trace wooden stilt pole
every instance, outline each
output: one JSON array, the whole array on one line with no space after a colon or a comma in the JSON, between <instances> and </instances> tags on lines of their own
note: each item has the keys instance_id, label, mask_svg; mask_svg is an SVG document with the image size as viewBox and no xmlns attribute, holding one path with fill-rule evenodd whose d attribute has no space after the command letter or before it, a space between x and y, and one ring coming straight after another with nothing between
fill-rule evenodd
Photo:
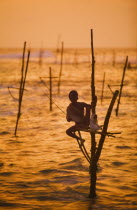
<instances>
[{"instance_id":1,"label":"wooden stilt pole","mask_svg":"<svg viewBox=\"0 0 137 210\"><path fill-rule=\"evenodd\" d=\"M90 170L90 190L89 197L91 198L96 196L96 185L94 185L94 190L93 187L93 177L97 177L96 176L96 167L93 163L93 159L96 151L96 144L95 133L90 133L91 135L91 153ZM93 31L91 28L91 51L92 61L92 65L91 82L91 90L92 106L92 115L96 113L96 106L97 98L95 94L95 78L94 80L95 72L95 59L94 55L93 40ZM94 166L94 171L93 169ZM93 175L94 172L94 176Z\"/></svg>"},{"instance_id":2,"label":"wooden stilt pole","mask_svg":"<svg viewBox=\"0 0 137 210\"><path fill-rule=\"evenodd\" d=\"M109 121L112 111L114 104L119 93L119 92L120 91L116 90L113 95L112 99L107 112L104 123L102 132L99 143L96 153L94 157L96 162L98 162L99 158L100 157L103 146L105 139L106 135L104 134L107 134L107 130L109 122Z\"/></svg>"},{"instance_id":3,"label":"wooden stilt pole","mask_svg":"<svg viewBox=\"0 0 137 210\"><path fill-rule=\"evenodd\" d=\"M50 66L49 71L49 78L50 90L49 88L50 94L50 111L52 111L52 71Z\"/></svg>"},{"instance_id":4,"label":"wooden stilt pole","mask_svg":"<svg viewBox=\"0 0 137 210\"><path fill-rule=\"evenodd\" d=\"M128 59L128 55L126 58L125 65L123 71L122 79L121 82L119 96L116 110L116 116L118 116L118 114L120 102L121 97L122 93L123 85L125 73L127 67Z\"/></svg>"},{"instance_id":5,"label":"wooden stilt pole","mask_svg":"<svg viewBox=\"0 0 137 210\"><path fill-rule=\"evenodd\" d=\"M114 94L114 93L111 88L109 84L107 85L112 94Z\"/></svg>"},{"instance_id":6,"label":"wooden stilt pole","mask_svg":"<svg viewBox=\"0 0 137 210\"><path fill-rule=\"evenodd\" d=\"M103 101L104 86L105 82L105 71L103 77L102 87L101 100L101 105Z\"/></svg>"},{"instance_id":7,"label":"wooden stilt pole","mask_svg":"<svg viewBox=\"0 0 137 210\"><path fill-rule=\"evenodd\" d=\"M52 86L53 88L52 79L54 78L58 78L56 77L52 77L52 69L53 68L49 67L49 77L42 77L44 78L48 78L49 80L49 88L47 85L42 79L40 76L40 78L41 82L45 85L43 86L47 86L46 87L49 91L49 95L46 94L44 90L45 95L49 98L49 107L50 111L54 110L52 108L52 104L55 104L57 106L52 99L53 94L52 93Z\"/></svg>"},{"instance_id":8,"label":"wooden stilt pole","mask_svg":"<svg viewBox=\"0 0 137 210\"><path fill-rule=\"evenodd\" d=\"M97 164L99 160L103 146L105 139L105 138L107 134L107 130L109 122L109 121L113 107L119 92L120 91L116 90L113 96L109 107L106 115L103 128L99 143L98 147L93 158L91 162L91 168L90 172L91 179L90 192L89 197L92 198L96 197L96 189L97 173Z\"/></svg>"},{"instance_id":9,"label":"wooden stilt pole","mask_svg":"<svg viewBox=\"0 0 137 210\"><path fill-rule=\"evenodd\" d=\"M43 57L44 51L42 47L41 46L39 53L39 62L38 60L39 66L42 66L43 62Z\"/></svg>"},{"instance_id":10,"label":"wooden stilt pole","mask_svg":"<svg viewBox=\"0 0 137 210\"><path fill-rule=\"evenodd\" d=\"M106 116L103 128L100 139L98 148L96 148L96 144L95 133L92 133L91 131L91 153L90 170L90 187L89 198L93 198L96 197L96 190L97 172L97 163L99 159L103 145L105 138L107 134L107 129L112 110L119 91L115 91L107 113ZM94 57L93 42L93 33L91 29L91 41L92 59L92 69L91 80L91 84L92 102L92 114L95 114L96 112L96 104L97 98L95 94L95 86L94 75L95 71L94 67L95 61Z\"/></svg>"},{"instance_id":11,"label":"wooden stilt pole","mask_svg":"<svg viewBox=\"0 0 137 210\"><path fill-rule=\"evenodd\" d=\"M98 100L97 99L97 98L95 94L95 78L94 80L95 74L95 59L94 55L93 40L93 31L91 28L91 50L92 62L92 66L91 81L91 91L92 107L92 114L95 114L96 110L96 103L92 103ZM93 133L91 133L91 158L92 160L95 153L96 147L95 134Z\"/></svg>"},{"instance_id":12,"label":"wooden stilt pole","mask_svg":"<svg viewBox=\"0 0 137 210\"><path fill-rule=\"evenodd\" d=\"M116 56L115 49L113 49L112 54L113 52L112 58L113 56L112 60L113 68L115 65L115 60Z\"/></svg>"},{"instance_id":13,"label":"wooden stilt pole","mask_svg":"<svg viewBox=\"0 0 137 210\"><path fill-rule=\"evenodd\" d=\"M19 93L19 97L18 101L19 99L18 108L17 119L15 129L14 135L16 136L17 132L18 124L21 114L21 108L23 96L25 85L26 79L28 68L30 53L30 52L29 50L27 60L25 72L24 71L24 64L25 56L26 42L24 42L23 54L22 59L21 75L20 86Z\"/></svg>"},{"instance_id":14,"label":"wooden stilt pole","mask_svg":"<svg viewBox=\"0 0 137 210\"><path fill-rule=\"evenodd\" d=\"M61 52L61 56L60 67L59 77L58 84L58 94L60 94L60 90L61 80L62 73L63 63L63 56L64 46L64 42L62 42Z\"/></svg>"},{"instance_id":15,"label":"wooden stilt pole","mask_svg":"<svg viewBox=\"0 0 137 210\"><path fill-rule=\"evenodd\" d=\"M90 163L91 159L90 161L90 157L85 147L84 142L82 145L79 141L78 139L77 141L82 153L83 153L84 157L86 158L89 163ZM82 139L81 133L82 132L78 131L79 137Z\"/></svg>"}]
</instances>

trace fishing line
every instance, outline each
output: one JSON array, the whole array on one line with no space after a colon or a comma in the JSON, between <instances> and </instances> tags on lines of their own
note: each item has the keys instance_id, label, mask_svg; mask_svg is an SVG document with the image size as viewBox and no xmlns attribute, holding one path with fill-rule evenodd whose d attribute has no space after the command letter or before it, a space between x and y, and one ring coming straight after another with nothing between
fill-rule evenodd
<instances>
[{"instance_id":1,"label":"fishing line","mask_svg":"<svg viewBox=\"0 0 137 210\"><path fill-rule=\"evenodd\" d=\"M60 108L60 111L66 115L66 113L55 103L52 99L51 101L59 110ZM45 92L42 88L41 88L45 95L50 99L50 98Z\"/></svg>"},{"instance_id":2,"label":"fishing line","mask_svg":"<svg viewBox=\"0 0 137 210\"><path fill-rule=\"evenodd\" d=\"M59 110L60 108L60 111L66 115L66 113L55 103L52 99L51 101ZM41 81L47 88L49 91L49 88L46 84L41 78L42 77L39 77ZM45 95L50 99L50 98L45 91L41 88Z\"/></svg>"},{"instance_id":3,"label":"fishing line","mask_svg":"<svg viewBox=\"0 0 137 210\"><path fill-rule=\"evenodd\" d=\"M51 101L57 108L60 109L61 112L66 115L66 113L52 100ZM9 93L14 100L19 100L13 96L10 90L11 87L8 86L8 91L9 91ZM46 83L40 78L41 81L48 89L49 90L48 86L46 85ZM46 94L46 92L42 89L42 91L44 92L45 95L50 99L50 97ZM19 88L14 88L14 89L19 89ZM28 91L27 89L24 89L25 90ZM30 91L30 90L29 90ZM31 90L32 91L32 90Z\"/></svg>"}]
</instances>

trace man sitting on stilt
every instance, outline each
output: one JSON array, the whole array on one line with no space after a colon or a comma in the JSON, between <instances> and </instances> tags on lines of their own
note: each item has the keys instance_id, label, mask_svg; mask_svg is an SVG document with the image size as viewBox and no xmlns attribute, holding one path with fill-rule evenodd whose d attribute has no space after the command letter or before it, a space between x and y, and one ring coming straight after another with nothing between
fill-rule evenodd
<instances>
[{"instance_id":1,"label":"man sitting on stilt","mask_svg":"<svg viewBox=\"0 0 137 210\"><path fill-rule=\"evenodd\" d=\"M76 131L80 131L84 129L89 129L90 117L90 113L91 105L83 102L77 102L78 98L78 92L74 90L72 90L69 94L69 98L71 102L67 108L67 114L66 118L68 122L72 121L75 122L75 125L70 127L70 128L66 130L66 134L81 141L82 145L83 144L85 140L79 137L75 134ZM96 103L97 99L95 102Z\"/></svg>"}]
</instances>

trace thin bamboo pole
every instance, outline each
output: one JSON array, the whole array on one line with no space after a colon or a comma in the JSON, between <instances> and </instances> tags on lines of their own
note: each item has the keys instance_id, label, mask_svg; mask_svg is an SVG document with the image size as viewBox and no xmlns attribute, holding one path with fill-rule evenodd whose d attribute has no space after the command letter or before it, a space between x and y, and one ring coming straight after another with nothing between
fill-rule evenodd
<instances>
[{"instance_id":1,"label":"thin bamboo pole","mask_svg":"<svg viewBox=\"0 0 137 210\"><path fill-rule=\"evenodd\" d=\"M93 40L93 31L91 28L91 51L92 61L92 65L91 82L91 92L92 104L91 102L92 106L92 114L95 114L96 112L96 103L93 102L97 101L97 98L95 94L95 77L94 79L95 73L95 59L94 55ZM96 150L96 144L95 133L90 133L91 137L91 153L90 170L90 190L89 197L92 198L90 197L95 197L96 195L95 193L96 189L93 189L93 183L92 185L93 179L93 172L94 174L94 178L96 175L96 169L95 167L93 171L93 160Z\"/></svg>"},{"instance_id":2,"label":"thin bamboo pole","mask_svg":"<svg viewBox=\"0 0 137 210\"><path fill-rule=\"evenodd\" d=\"M115 66L115 62L116 56L115 49L113 49L112 54L112 60L113 68Z\"/></svg>"},{"instance_id":3,"label":"thin bamboo pole","mask_svg":"<svg viewBox=\"0 0 137 210\"><path fill-rule=\"evenodd\" d=\"M128 60L128 56L126 56L125 66L124 66L122 78L120 88L118 101L116 111L116 116L118 116L118 114L120 102L121 97L122 93L123 85L125 73L127 66Z\"/></svg>"},{"instance_id":4,"label":"thin bamboo pole","mask_svg":"<svg viewBox=\"0 0 137 210\"><path fill-rule=\"evenodd\" d=\"M91 91L92 107L92 114L95 114L96 110L96 103L92 103L95 102L97 97L96 98L95 91L95 77L94 79L95 75L95 59L94 54L93 39L93 31L91 28L91 49L92 65L91 80ZM95 134L93 133L91 133L91 159L92 159L95 153L96 147Z\"/></svg>"},{"instance_id":5,"label":"thin bamboo pole","mask_svg":"<svg viewBox=\"0 0 137 210\"><path fill-rule=\"evenodd\" d=\"M84 143L82 144L80 143L78 139L77 140L77 141L82 153L83 153L84 157L86 158L89 163L90 163L90 157L85 147ZM79 137L82 139L81 133L82 132L78 131Z\"/></svg>"},{"instance_id":6,"label":"thin bamboo pole","mask_svg":"<svg viewBox=\"0 0 137 210\"><path fill-rule=\"evenodd\" d=\"M112 94L114 94L114 92L112 90L110 85L109 84L107 85Z\"/></svg>"},{"instance_id":7,"label":"thin bamboo pole","mask_svg":"<svg viewBox=\"0 0 137 210\"><path fill-rule=\"evenodd\" d=\"M50 86L49 90L50 94L50 111L52 111L52 71L50 66L49 69L49 82Z\"/></svg>"},{"instance_id":8,"label":"thin bamboo pole","mask_svg":"<svg viewBox=\"0 0 137 210\"><path fill-rule=\"evenodd\" d=\"M93 158L95 154L96 148L96 144L95 133L90 133L91 137L91 153L90 170L90 187L89 198L94 197L97 195L95 194L96 190L97 189L93 189L93 183L92 185L93 179L93 172L95 172L94 175L95 177L96 175L96 169L95 167L93 171L93 159ZM95 72L95 59L94 55L93 38L93 31L91 28L91 50L92 64L91 81L91 91L92 107L92 114L95 114L95 111L96 105L93 104L93 100L94 101L96 96L95 95L95 80L94 76ZM96 188L96 185L95 186ZM93 195L94 193L94 196Z\"/></svg>"},{"instance_id":9,"label":"thin bamboo pole","mask_svg":"<svg viewBox=\"0 0 137 210\"><path fill-rule=\"evenodd\" d=\"M30 56L30 51L28 51L27 61L26 66L25 72L23 80L22 92L21 96L22 94L21 99L21 103L22 101L23 95L25 86L27 73L28 69L29 60Z\"/></svg>"},{"instance_id":10,"label":"thin bamboo pole","mask_svg":"<svg viewBox=\"0 0 137 210\"><path fill-rule=\"evenodd\" d=\"M66 112L64 112L52 99L52 103L59 109L60 109L61 112L66 115ZM44 91L46 90L41 90L44 92L45 96L47 96L47 97L50 101L50 98L46 92ZM40 78L41 82L48 88L49 91L49 89L44 81Z\"/></svg>"},{"instance_id":11,"label":"thin bamboo pole","mask_svg":"<svg viewBox=\"0 0 137 210\"><path fill-rule=\"evenodd\" d=\"M114 94L107 113L104 124L102 134L101 132L101 136L98 148L96 149L96 143L95 134L93 133L91 133L91 153L90 170L90 187L89 198L93 198L96 197L96 189L97 171L97 163L99 159L101 152L104 141L107 134L107 129L109 121L109 120L113 107L114 104L118 94L118 92L117 90ZM93 41L93 32L91 29L91 43L92 61L92 68L91 81L92 105L92 114L95 114L96 112L96 103L93 103L97 101L97 98L95 94L95 80L94 76L95 72L95 60L94 56Z\"/></svg>"},{"instance_id":12,"label":"thin bamboo pole","mask_svg":"<svg viewBox=\"0 0 137 210\"><path fill-rule=\"evenodd\" d=\"M96 162L98 162L99 158L100 157L103 146L107 132L107 128L108 128L109 121L112 111L113 107L119 93L119 92L117 89L114 93L110 104L105 118L103 127L102 132L99 143L95 156Z\"/></svg>"},{"instance_id":13,"label":"thin bamboo pole","mask_svg":"<svg viewBox=\"0 0 137 210\"><path fill-rule=\"evenodd\" d=\"M24 72L24 68L25 56L26 46L26 42L24 42L24 46L23 50L22 61L21 74L20 86L19 93L19 98L18 111L20 108L21 98L22 90L23 82ZM20 111L19 110L19 112L20 112Z\"/></svg>"},{"instance_id":14,"label":"thin bamboo pole","mask_svg":"<svg viewBox=\"0 0 137 210\"><path fill-rule=\"evenodd\" d=\"M97 150L92 160L91 169L91 181L89 197L91 198L95 198L96 196L96 189L97 173L97 164L100 157L103 146L105 139L105 138L107 134L107 130L109 122L109 121L113 107L119 92L120 91L116 90L112 98L110 105L108 109L104 123L104 124L102 132L99 143Z\"/></svg>"},{"instance_id":15,"label":"thin bamboo pole","mask_svg":"<svg viewBox=\"0 0 137 210\"><path fill-rule=\"evenodd\" d=\"M64 42L60 43L62 44L61 50L61 54L60 67L59 77L58 84L58 94L60 94L60 93L61 79L63 66L63 56L64 46Z\"/></svg>"},{"instance_id":16,"label":"thin bamboo pole","mask_svg":"<svg viewBox=\"0 0 137 210\"><path fill-rule=\"evenodd\" d=\"M101 97L101 104L102 106L103 98L104 89L105 79L105 72L104 72L102 84L102 88Z\"/></svg>"},{"instance_id":17,"label":"thin bamboo pole","mask_svg":"<svg viewBox=\"0 0 137 210\"><path fill-rule=\"evenodd\" d=\"M60 33L57 38L57 43L56 50L56 54L58 54L60 50L59 48L61 36Z\"/></svg>"},{"instance_id":18,"label":"thin bamboo pole","mask_svg":"<svg viewBox=\"0 0 137 210\"><path fill-rule=\"evenodd\" d=\"M39 66L42 66L43 62L43 57L44 51L42 47L41 46L39 53L39 62L38 60Z\"/></svg>"},{"instance_id":19,"label":"thin bamboo pole","mask_svg":"<svg viewBox=\"0 0 137 210\"><path fill-rule=\"evenodd\" d=\"M17 134L17 130L19 121L21 114L21 108L23 96L25 85L26 79L28 68L30 53L30 51L28 51L27 61L26 66L25 73L24 70L24 64L25 56L26 42L24 42L23 54L22 59L21 75L20 86L19 93L18 106L18 110L16 123L14 135L16 136Z\"/></svg>"}]
</instances>

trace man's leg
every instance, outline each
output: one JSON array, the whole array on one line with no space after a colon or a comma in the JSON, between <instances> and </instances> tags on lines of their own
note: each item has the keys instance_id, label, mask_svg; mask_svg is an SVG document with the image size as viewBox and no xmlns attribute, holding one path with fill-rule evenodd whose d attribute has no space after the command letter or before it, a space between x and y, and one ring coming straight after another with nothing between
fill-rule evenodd
<instances>
[{"instance_id":1,"label":"man's leg","mask_svg":"<svg viewBox=\"0 0 137 210\"><path fill-rule=\"evenodd\" d=\"M75 135L75 133L77 130L77 126L75 126L77 125L73 126L66 130L66 134L71 137L73 138L77 138L79 137Z\"/></svg>"},{"instance_id":2,"label":"man's leg","mask_svg":"<svg viewBox=\"0 0 137 210\"><path fill-rule=\"evenodd\" d=\"M83 144L85 140L79 137L74 133L79 130L77 125L76 125L74 126L73 126L66 130L66 134L71 137L74 138L78 139L76 140L81 140L81 141Z\"/></svg>"}]
</instances>

